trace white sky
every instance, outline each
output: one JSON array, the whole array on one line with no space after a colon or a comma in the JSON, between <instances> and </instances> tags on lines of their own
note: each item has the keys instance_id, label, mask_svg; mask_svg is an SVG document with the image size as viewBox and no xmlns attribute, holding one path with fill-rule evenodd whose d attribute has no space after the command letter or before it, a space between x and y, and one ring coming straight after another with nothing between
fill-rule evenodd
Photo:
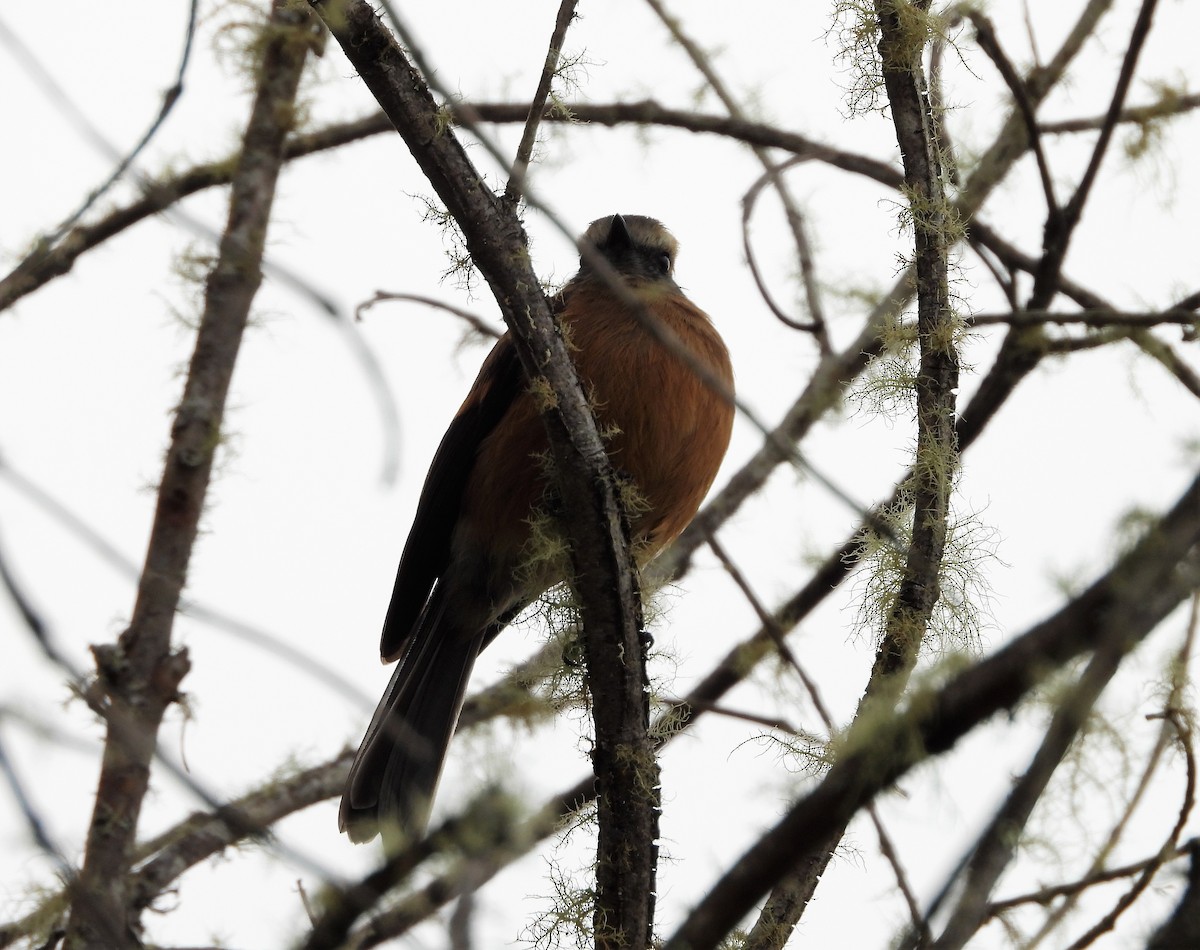
<instances>
[{"instance_id":1,"label":"white sky","mask_svg":"<svg viewBox=\"0 0 1200 950\"><path fill-rule=\"evenodd\" d=\"M359 737L388 672L376 663L377 633L426 463L485 351L457 346L462 328L447 316L410 305L380 305L358 327L398 399L401 457L398 481L384 485L381 415L340 332L305 299L266 280L237 366L224 454L189 577L188 596L271 631L362 688L359 705L222 632L181 617L176 632L191 653L193 722L172 713L162 743L209 786L232 797L290 761L315 764ZM174 274L179 255L212 249L166 219L139 224L0 318L0 451L6 463L76 512L134 562L144 550L163 450L189 352L198 291ZM985 525L996 555L981 567L991 594L984 647L993 647L1060 605L1062 579L1081 585L1112 561L1117 520L1134 506L1161 511L1193 476L1200 422L1192 397L1127 344L1046 364L1021 388L966 457L957 508ZM547 128L532 185L576 230L612 211L656 215L681 239L678 281L715 319L732 350L741 395L769 421L777 420L817 362L811 340L779 325L757 298L741 249L739 200L760 170L744 147L687 132ZM269 244L272 260L303 275L348 311L379 289L433 295L498 318L481 280L470 295L440 275L448 265L438 226L422 221L422 199L432 194L397 136L383 136L295 164L284 173ZM828 4L751 3L674 5L752 116L899 165L890 119L877 113L851 118ZM1135 167L1114 147L1066 263L1067 274L1130 310L1162 306L1195 289L1200 119L1177 121L1150 157ZM802 787L746 722L709 717L665 754L661 932L668 933L707 886ZM2 5L0 17L52 74L79 110L121 149L139 138L175 73L187 6L141 1L113 9L85 3ZM39 233L65 216L110 169L0 45L0 259L6 272ZM90 813L101 731L35 649L8 603L0 601L0 700L8 713L24 714L88 740L88 749L63 748L5 717L2 737L59 843L77 857ZM922 896L928 896L1027 759L1035 731L1003 724L969 740L937 770L911 775L881 807ZM87 645L115 638L131 613L133 585L0 478L0 544L73 661L88 665ZM873 184L811 163L788 177L808 216L837 346L857 335L865 309L842 291L887 288L909 238L898 230L896 196ZM523 100L533 93L557 3L515 5L446 0L405 11L442 80L471 100ZM238 948L280 946L304 919L294 881L304 873L254 855L189 872L173 913L147 916L152 939L169 944L221 939ZM703 81L640 3L584 3L566 47L585 56L574 95L595 103L650 98L681 109L695 106ZM816 485L781 470L721 535L769 604L787 596L855 523L855 514ZM248 83L227 51L246 37L207 3L183 98L139 164L152 174L227 155L246 120ZM869 828L856 822L793 943L797 946L882 946L906 916ZM505 778L536 802L586 773L584 722L574 715L530 738L502 728L455 743L439 806L450 810L485 776ZM750 611L710 557L701 556L656 632L667 691L680 695L755 624ZM870 503L902 473L915 434L906 411L885 419L851 410L817 429L803 450L848 493ZM848 584L794 634L793 643L842 723L852 714L873 658L872 640L855 632L856 589ZM479 896L478 946L507 946L552 893L544 851L511 868ZM1043 117L1062 118L1102 112L1137 4L1122 0ZM965 41L966 66L950 56L951 131L966 155L976 154L997 128L1005 95L992 67ZM1150 100L1149 82L1188 78L1200 10L1184 0L1163 0L1130 102ZM30 887L50 878L7 795L0 795L0 917L19 915ZM283 838L346 875L366 870L378 855L337 835L334 801L284 822ZM305 85L313 126L369 112L371 100L333 42ZM1029 160L987 206L984 219L1032 254L1039 249L1043 204ZM776 298L791 304L800 296L778 205L764 198L754 225L755 246ZM727 700L819 731L818 718L794 681L761 673ZM527 217L538 273L561 282L575 270L573 249L537 214ZM1151 733L1152 690L1130 676L1115 708L1132 747ZM157 780L144 812L144 837L168 827L197 805L167 779ZM479 662L475 682L483 685L541 641L536 623L508 633ZM966 255L954 286L966 311L994 311L1003 304L985 268ZM1182 783L1167 781L1159 807L1117 860L1150 854L1172 821ZM1081 2L1030 5L1042 57L1053 53ZM1031 62L1018 3L995 3L989 11L1014 62ZM964 352L963 397L970 397L1001 335L974 336ZM1183 622L1174 617L1138 657L1143 681L1177 641ZM1060 197L1068 194L1086 149L1052 141ZM224 223L226 193L214 191L187 200L183 209L216 230ZM1146 917L1136 909L1106 946L1134 945L1168 905L1163 898ZM740 421L718 486L758 447L754 431ZM587 863L588 838L558 853L570 870ZM1094 836L1115 804L1091 789L1095 811ZM1061 858L1073 869L1085 850L1070 840ZM1066 807L1048 822L1058 832L1072 820ZM411 945L443 947L435 929ZM497 131L511 154L520 129ZM133 194L123 185L101 204L107 207ZM470 153L502 185L480 147ZM698 100L703 112L721 112L711 94ZM1003 893L1034 880L1026 870ZM998 945L994 927L976 945Z\"/></svg>"}]
</instances>

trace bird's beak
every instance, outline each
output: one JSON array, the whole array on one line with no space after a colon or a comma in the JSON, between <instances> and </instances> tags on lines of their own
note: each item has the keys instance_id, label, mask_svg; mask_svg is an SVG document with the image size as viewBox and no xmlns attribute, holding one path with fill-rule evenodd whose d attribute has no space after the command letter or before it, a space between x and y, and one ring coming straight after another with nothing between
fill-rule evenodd
<instances>
[{"instance_id":1,"label":"bird's beak","mask_svg":"<svg viewBox=\"0 0 1200 950\"><path fill-rule=\"evenodd\" d=\"M608 239L606 243L610 246L632 245L632 239L622 215L616 213L613 218Z\"/></svg>"}]
</instances>

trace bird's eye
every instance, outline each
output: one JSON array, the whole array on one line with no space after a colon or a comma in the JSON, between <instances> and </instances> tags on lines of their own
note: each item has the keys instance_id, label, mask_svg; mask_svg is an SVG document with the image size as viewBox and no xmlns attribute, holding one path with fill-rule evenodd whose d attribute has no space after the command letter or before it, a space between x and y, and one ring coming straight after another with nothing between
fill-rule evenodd
<instances>
[{"instance_id":1,"label":"bird's eye","mask_svg":"<svg viewBox=\"0 0 1200 950\"><path fill-rule=\"evenodd\" d=\"M671 258L668 252L662 252L656 257L655 262L660 274L665 275L669 274L671 267Z\"/></svg>"}]
</instances>

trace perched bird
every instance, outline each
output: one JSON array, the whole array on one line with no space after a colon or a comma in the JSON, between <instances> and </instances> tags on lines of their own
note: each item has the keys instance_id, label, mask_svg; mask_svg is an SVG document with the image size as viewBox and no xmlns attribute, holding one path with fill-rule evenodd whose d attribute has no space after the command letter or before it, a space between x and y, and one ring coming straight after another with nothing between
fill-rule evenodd
<instances>
[{"instance_id":1,"label":"perched bird","mask_svg":"<svg viewBox=\"0 0 1200 950\"><path fill-rule=\"evenodd\" d=\"M532 517L545 506L547 437L510 336L504 335L489 354L433 458L400 562L382 633L381 652L384 662L399 661L360 746L341 801L340 826L355 841L369 840L382 830L417 835L422 830L477 654L530 603L563 578L551 563L530 560ZM729 441L734 408L651 336L584 259L579 270L553 301L581 381L592 402L614 468L634 482L641 503L630 515L634 551L643 565L687 526L714 480ZM732 371L726 347L707 315L688 300L673 279L677 242L661 223L649 217L612 215L593 222L583 237L607 260L655 318L672 331L695 358L732 389Z\"/></svg>"}]
</instances>

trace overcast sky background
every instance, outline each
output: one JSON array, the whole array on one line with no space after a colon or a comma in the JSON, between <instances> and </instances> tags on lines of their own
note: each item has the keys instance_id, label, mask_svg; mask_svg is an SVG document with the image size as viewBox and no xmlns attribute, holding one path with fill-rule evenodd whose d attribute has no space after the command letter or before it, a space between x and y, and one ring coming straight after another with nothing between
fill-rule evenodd
<instances>
[{"instance_id":1,"label":"overcast sky background","mask_svg":"<svg viewBox=\"0 0 1200 950\"><path fill-rule=\"evenodd\" d=\"M427 461L485 354L448 315L406 304L381 304L353 329L379 363L399 409L399 477L385 482L385 421L345 332L298 292L266 279L236 371L224 451L190 573L187 597L272 632L360 688L357 703L221 630L181 617L176 638L191 651L191 723L172 712L160 738L210 789L234 797L288 763L317 764L358 739L389 673L376 662L378 630ZM0 453L5 465L76 513L135 564L143 553L172 410L180 392L201 291L177 272L182 255L213 253L205 240L165 216L128 230L0 318ZM966 456L956 510L980 523L984 650L997 646L1062 603L1062 583L1083 584L1112 562L1116 524L1131 509L1163 510L1195 474L1200 423L1194 400L1158 366L1125 344L1043 365ZM761 170L744 146L680 131L545 127L531 185L575 231L613 211L658 216L681 240L677 280L714 319L730 345L742 398L772 425L801 389L818 358L810 338L782 327L759 300L741 250L740 199ZM498 321L485 285L442 281L449 241L421 212L432 193L397 136L386 135L294 163L283 173L269 244L271 261L302 276L349 313L378 289L436 296ZM852 115L829 4L676 3L674 7L753 117L900 165L888 115ZM1200 119L1178 119L1150 155L1134 165L1115 144L1067 260L1065 273L1130 310L1163 306L1197 289ZM746 722L708 717L665 754L661 930L664 934L803 785ZM94 4L0 4L0 18L102 134L123 151L144 132L177 68L187 4L140 1L114 9ZM101 731L33 644L9 603L0 600L2 738L57 841L76 858L89 821ZM64 218L113 167L0 43L0 258L7 272L40 233ZM89 666L88 644L113 640L132 611L133 582L41 510L5 471L0 478L0 545L63 649L79 667ZM880 807L923 896L931 894L1027 759L1037 732L1004 725L977 733L941 767L910 776ZM866 309L853 293L890 287L911 238L897 224L897 195L873 183L809 162L788 177L808 216L837 347L857 335ZM526 100L534 91L557 4L548 0L512 5L448 0L403 11L443 83L470 100ZM723 111L648 9L631 1L582 4L566 48L584 57L567 97L599 103L647 98L675 107ZM188 872L172 913L148 916L152 939L169 944L221 939L238 948L281 946L303 919L294 881L313 876L277 861L244 855ZM769 605L788 595L856 523L856 513L805 476L781 469L720 535ZM246 122L249 80L236 61L248 12L205 3L183 97L138 164L153 175L230 154ZM502 777L535 803L586 773L585 723L577 714L530 737L501 727L455 742L438 805L448 812L486 778ZM664 603L655 673L677 696L755 626L752 611L706 554ZM868 826L856 823L794 942L798 946L882 946L906 916ZM849 495L867 504L885 495L907 464L915 430L908 411L881 418L852 404L807 440L804 452ZM849 583L792 637L840 723L851 717L873 659L873 639L855 627L861 587ZM992 141L1008 98L993 69L963 34L965 63L949 54L950 131L968 156ZM1041 115L1063 119L1103 112L1137 5L1123 0ZM503 873L478 899L478 946L506 946L551 895L546 848ZM1163 0L1129 101L1149 102L1154 81L1181 82L1193 71L1200 8L1183 0ZM0 914L18 916L32 886L52 879L9 798L0 794ZM303 88L312 127L372 112L373 102L332 41ZM342 874L365 872L378 855L337 835L335 801L283 822L280 837ZM1044 205L1028 159L989 203L983 218L1030 253L1038 252ZM1141 720L1154 701L1142 680L1175 646L1184 621L1176 616L1149 642L1124 680L1118 723L1134 748L1158 727ZM793 306L801 297L778 203L764 197L752 230L760 264L776 297ZM822 731L795 681L760 672L727 702ZM540 214L526 218L538 273L560 283L575 271L575 251ZM198 804L168 778L158 777L144 809L143 838L169 827ZM1004 302L977 258L962 256L954 285L965 312L995 312ZM507 633L478 663L474 683L484 685L542 641L536 622ZM1083 3L1031 4L1039 52L1048 59ZM1118 860L1147 855L1166 832L1181 792L1174 786ZM1019 3L989 8L1013 61L1032 62ZM962 398L969 399L1001 336L995 330L973 336L965 349ZM1086 157L1091 138L1051 143L1063 196ZM1148 914L1135 909L1106 946L1135 946L1170 904L1168 894ZM219 232L228 194L214 189L183 202L183 211ZM741 419L718 486L758 448L758 435ZM571 871L586 865L592 841L582 835L556 854ZM64 747L19 723L22 715L88 741ZM1047 827L1105 825L1064 808ZM1099 784L1087 793L1101 816L1117 805ZM470 153L499 189L504 180L479 146ZM106 209L136 194L123 184L100 203ZM443 947L445 939L429 929L412 946ZM511 155L520 129L494 130ZM1010 894L1033 880L1018 875L1001 889ZM999 945L994 927L977 946Z\"/></svg>"}]
</instances>

